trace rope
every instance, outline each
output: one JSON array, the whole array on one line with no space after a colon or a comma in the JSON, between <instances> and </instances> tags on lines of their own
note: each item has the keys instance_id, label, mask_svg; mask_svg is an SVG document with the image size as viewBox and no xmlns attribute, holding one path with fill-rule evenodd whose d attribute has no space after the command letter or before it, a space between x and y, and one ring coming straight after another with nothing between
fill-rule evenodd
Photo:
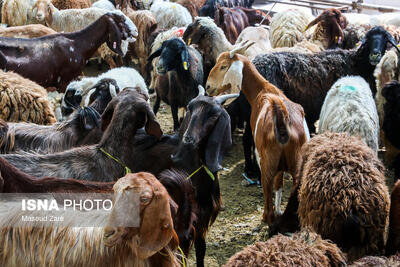
<instances>
[{"instance_id":1,"label":"rope","mask_svg":"<svg viewBox=\"0 0 400 267\"><path fill-rule=\"evenodd\" d=\"M215 177L214 176L207 166L203 164L204 165L202 165L196 170L185 179L189 179L201 169L204 168L204 169L213 181L214 179L215 181Z\"/></svg>"},{"instance_id":2,"label":"rope","mask_svg":"<svg viewBox=\"0 0 400 267\"><path fill-rule=\"evenodd\" d=\"M107 152L102 148L100 148L98 149L110 158L117 162L118 163L123 167L125 168L125 175L132 172L131 171L126 165L125 165L117 158L113 156Z\"/></svg>"}]
</instances>

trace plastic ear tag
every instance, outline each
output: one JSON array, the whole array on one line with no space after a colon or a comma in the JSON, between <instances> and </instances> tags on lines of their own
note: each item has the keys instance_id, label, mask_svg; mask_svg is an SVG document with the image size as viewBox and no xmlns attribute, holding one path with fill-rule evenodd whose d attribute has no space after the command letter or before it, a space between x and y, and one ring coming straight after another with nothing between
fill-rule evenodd
<instances>
[{"instance_id":1,"label":"plastic ear tag","mask_svg":"<svg viewBox=\"0 0 400 267\"><path fill-rule=\"evenodd\" d=\"M183 66L185 70L188 70L187 62L185 62L187 61L183 62Z\"/></svg>"},{"instance_id":2,"label":"plastic ear tag","mask_svg":"<svg viewBox=\"0 0 400 267\"><path fill-rule=\"evenodd\" d=\"M113 48L116 49L116 42L113 42Z\"/></svg>"},{"instance_id":3,"label":"plastic ear tag","mask_svg":"<svg viewBox=\"0 0 400 267\"><path fill-rule=\"evenodd\" d=\"M191 40L193 39L189 38L188 41L188 45L192 44L191 43Z\"/></svg>"}]
</instances>

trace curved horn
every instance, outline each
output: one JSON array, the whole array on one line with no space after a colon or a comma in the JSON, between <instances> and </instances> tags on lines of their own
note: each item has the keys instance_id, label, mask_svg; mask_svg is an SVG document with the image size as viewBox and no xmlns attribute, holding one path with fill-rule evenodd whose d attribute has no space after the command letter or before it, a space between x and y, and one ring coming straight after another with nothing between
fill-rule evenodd
<instances>
[{"instance_id":1,"label":"curved horn","mask_svg":"<svg viewBox=\"0 0 400 267\"><path fill-rule=\"evenodd\" d=\"M230 51L230 58L233 58L234 55L238 53L239 54L244 54L245 51L251 46L255 44L255 42L253 41L246 40L237 47Z\"/></svg>"},{"instance_id":2,"label":"curved horn","mask_svg":"<svg viewBox=\"0 0 400 267\"><path fill-rule=\"evenodd\" d=\"M231 98L236 98L240 95L238 94L225 94L227 95L222 95L214 97L214 99L218 104L222 104L227 100Z\"/></svg>"},{"instance_id":3,"label":"curved horn","mask_svg":"<svg viewBox=\"0 0 400 267\"><path fill-rule=\"evenodd\" d=\"M204 96L205 94L205 90L203 86L202 85L198 85L198 89L199 91L198 96L201 96L199 95Z\"/></svg>"}]
</instances>

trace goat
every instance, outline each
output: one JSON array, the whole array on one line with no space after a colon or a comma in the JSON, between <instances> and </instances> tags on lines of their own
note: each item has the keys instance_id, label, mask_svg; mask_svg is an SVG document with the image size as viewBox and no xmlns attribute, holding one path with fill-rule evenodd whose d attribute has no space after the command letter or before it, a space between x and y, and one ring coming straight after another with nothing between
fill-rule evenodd
<instances>
[{"instance_id":1,"label":"goat","mask_svg":"<svg viewBox=\"0 0 400 267\"><path fill-rule=\"evenodd\" d=\"M218 5L226 7L242 6L247 8L251 8L254 1L255 0L226 0L228 1L222 0L207 0L204 5L203 5L199 11L199 15L203 17L207 17L214 18L215 12L217 8Z\"/></svg>"},{"instance_id":2,"label":"goat","mask_svg":"<svg viewBox=\"0 0 400 267\"><path fill-rule=\"evenodd\" d=\"M391 43L395 44L395 42L388 32L379 27L376 27L368 32L364 39L362 44L358 50L347 51L338 49L312 54L307 54L288 52L278 52L269 54L259 55L252 61L262 76L275 86L282 89L286 96L293 101L300 104L304 109L308 126L312 132L315 132L314 122L318 119L323 102L328 91L335 81L340 77L348 75L358 75L364 78L368 83L374 96L376 89L375 80L373 74L376 65L379 61L387 48L387 43ZM207 83L207 91L212 95L217 95L220 93L214 84L219 84L223 79L223 75L219 76L215 75L211 80L209 76ZM241 87L236 88L232 86L232 89L236 90Z\"/></svg>"},{"instance_id":3,"label":"goat","mask_svg":"<svg viewBox=\"0 0 400 267\"><path fill-rule=\"evenodd\" d=\"M110 49L120 55L123 54L121 46L123 39L132 38L137 36L137 30L125 22L125 17L115 13L107 13L101 17L95 22L84 29L80 31L72 33L64 33L30 39L6 38L0 38L0 50L5 56L7 60L5 69L15 71L23 76L32 80L45 87L56 87L60 92L64 92L67 85L74 78L81 74L86 62L102 43L106 42ZM42 66L40 69L36 66Z\"/></svg>"},{"instance_id":4,"label":"goat","mask_svg":"<svg viewBox=\"0 0 400 267\"><path fill-rule=\"evenodd\" d=\"M23 171L35 177L51 176L63 178L69 178L73 177L77 179L93 181L112 181L122 176L128 168L133 169L135 160L131 152L132 140L137 130L145 126L146 132L159 138L163 135L159 125L156 121L155 117L144 97L133 89L127 88L119 93L117 97L113 98L102 115L102 129L104 132L102 138L98 144L94 145L75 148L60 153L41 155L27 153L21 154L9 154L0 156L8 161L13 165Z\"/></svg>"},{"instance_id":5,"label":"goat","mask_svg":"<svg viewBox=\"0 0 400 267\"><path fill-rule=\"evenodd\" d=\"M156 78L155 87L157 97L154 106L154 113L157 114L161 100L171 105L171 109L174 123L174 130L177 130L179 126L178 115L178 108L185 107L191 99L198 95L198 86L203 83L203 76L202 59L200 53L196 51L193 47L187 46L185 44L181 39L173 38L164 42L163 42L161 47L150 55L148 59L149 63L156 57L160 56L157 65L157 73L160 75Z\"/></svg>"},{"instance_id":6,"label":"goat","mask_svg":"<svg viewBox=\"0 0 400 267\"><path fill-rule=\"evenodd\" d=\"M176 233L173 228L173 223L170 208L170 198L166 190L154 176L148 173L128 174L116 182L113 187L114 194L113 201L113 208L110 214L106 214L99 218L95 217L89 211L84 215L87 222L102 222L106 227L65 227L61 226L45 227L33 227L25 222L26 226L15 226L15 221L21 221L21 211L16 208L7 210L7 220L2 221L2 227L0 234L2 257L1 262L2 266L23 266L27 261L36 266L42 265L51 266L147 266L179 266L172 250L176 249L178 242ZM136 227L129 227L125 224L127 216L131 218L139 218L140 224ZM73 225L79 215L74 212L72 216L65 216L66 224ZM58 253L50 255L46 251L54 251L55 247ZM127 205L125 201L129 201L132 205ZM123 219L119 214L124 214ZM71 242L76 245L71 247ZM92 240L88 244L87 240Z\"/></svg>"},{"instance_id":7,"label":"goat","mask_svg":"<svg viewBox=\"0 0 400 267\"><path fill-rule=\"evenodd\" d=\"M32 25L17 26L4 28L0 28L0 36L3 37L26 38L35 38L53 34L57 34L57 32L53 30L52 29L40 24L30 24Z\"/></svg>"},{"instance_id":8,"label":"goat","mask_svg":"<svg viewBox=\"0 0 400 267\"><path fill-rule=\"evenodd\" d=\"M248 47L244 46L230 52L225 52L220 55L215 66L211 71L207 83L207 87L209 87L209 80L216 81L215 77L222 77L218 83L212 84L222 92L231 88L242 90L251 106L251 115L250 122L253 133L256 150L256 155L261 171L261 179L264 195L264 206L263 221L270 225L274 218L274 214L272 204L272 188L275 187L276 192L275 205L275 209L278 214L281 213L280 209L280 205L282 190L283 172L287 171L295 178L296 163L298 158L301 145L306 142L309 137L308 129L305 123L304 116L304 112L301 106L292 102L277 88L262 77L255 68L255 66L244 56L236 53Z\"/></svg>"},{"instance_id":9,"label":"goat","mask_svg":"<svg viewBox=\"0 0 400 267\"><path fill-rule=\"evenodd\" d=\"M225 7L217 6L217 10L215 12L214 20L217 25L222 28L228 40L231 44L234 44L239 35L243 29L250 25L246 13L239 9L235 10L230 8Z\"/></svg>"}]
</instances>

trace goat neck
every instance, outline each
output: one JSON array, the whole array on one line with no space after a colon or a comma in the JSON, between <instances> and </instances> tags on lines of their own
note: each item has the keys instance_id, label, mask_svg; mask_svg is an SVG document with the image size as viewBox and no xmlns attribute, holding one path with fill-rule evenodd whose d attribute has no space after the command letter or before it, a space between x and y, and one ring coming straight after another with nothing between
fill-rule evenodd
<instances>
[{"instance_id":1,"label":"goat neck","mask_svg":"<svg viewBox=\"0 0 400 267\"><path fill-rule=\"evenodd\" d=\"M90 58L95 52L98 49L100 45L107 41L108 37L109 27L106 16L103 16L87 27L79 31L73 33L65 34L67 38L73 40L76 47L78 47L82 54L86 60Z\"/></svg>"},{"instance_id":2,"label":"goat neck","mask_svg":"<svg viewBox=\"0 0 400 267\"><path fill-rule=\"evenodd\" d=\"M243 72L242 89L243 93L251 105L252 106L255 104L259 94L262 93L267 93L282 94L282 92L266 80L263 77L257 70L255 66L248 60L244 60L243 63L244 64L242 74Z\"/></svg>"}]
</instances>

